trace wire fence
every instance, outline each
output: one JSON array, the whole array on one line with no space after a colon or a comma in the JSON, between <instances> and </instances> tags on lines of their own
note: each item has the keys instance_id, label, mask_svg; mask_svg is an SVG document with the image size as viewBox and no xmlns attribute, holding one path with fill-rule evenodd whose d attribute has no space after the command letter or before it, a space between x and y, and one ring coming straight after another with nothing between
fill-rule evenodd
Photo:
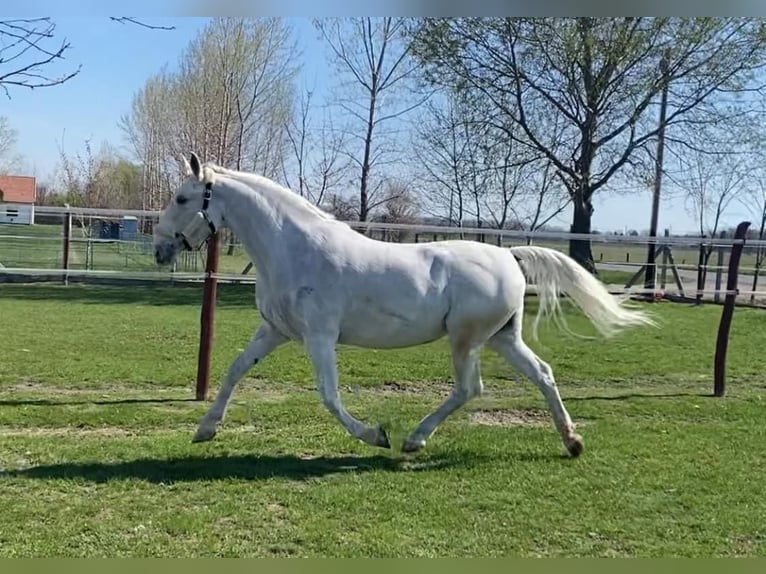
<instances>
[{"instance_id":1,"label":"wire fence","mask_svg":"<svg viewBox=\"0 0 766 574\"><path fill-rule=\"evenodd\" d=\"M760 276L766 249L766 241L756 240L744 241L723 236L713 238L663 235L655 237L637 235L577 234L554 231L527 231L348 221L350 226L371 237L390 242L426 242L459 238L490 243L507 247L530 244L545 246L567 252L570 239L589 239L598 275L613 293L675 297L700 301L720 301L727 293L736 295L737 302L766 306L766 289ZM134 281L161 282L202 282L205 278L205 250L181 253L172 268L161 268L154 263L151 231L160 212L133 210L37 207L35 225L0 224L0 282L59 281L119 282ZM224 234L220 246L217 280L227 283L257 283L257 275L238 238ZM733 246L744 244L736 287L726 290L729 261ZM654 288L645 289L647 248L650 244L655 244Z\"/></svg>"}]
</instances>

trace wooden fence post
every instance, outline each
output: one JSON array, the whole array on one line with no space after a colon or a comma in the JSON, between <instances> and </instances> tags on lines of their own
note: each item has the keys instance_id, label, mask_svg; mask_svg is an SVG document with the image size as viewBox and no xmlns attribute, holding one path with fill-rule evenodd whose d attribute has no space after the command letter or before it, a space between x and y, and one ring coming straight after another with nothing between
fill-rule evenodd
<instances>
[{"instance_id":1,"label":"wooden fence post","mask_svg":"<svg viewBox=\"0 0 766 574\"><path fill-rule=\"evenodd\" d=\"M200 320L201 325L196 388L196 400L201 401L206 399L209 385L210 367L210 361L214 329L215 311L217 288L217 280L214 276L218 267L218 232L209 238L207 246L206 275L204 282L202 306Z\"/></svg>"},{"instance_id":2,"label":"wooden fence post","mask_svg":"<svg viewBox=\"0 0 766 574\"><path fill-rule=\"evenodd\" d=\"M728 267L727 288L717 336L714 366L714 396L721 397L725 395L725 366L730 328L736 300L736 293L738 286L738 270L745 239L750 222L744 221L737 226L734 236L735 241L740 239L741 243L733 244Z\"/></svg>"}]
</instances>

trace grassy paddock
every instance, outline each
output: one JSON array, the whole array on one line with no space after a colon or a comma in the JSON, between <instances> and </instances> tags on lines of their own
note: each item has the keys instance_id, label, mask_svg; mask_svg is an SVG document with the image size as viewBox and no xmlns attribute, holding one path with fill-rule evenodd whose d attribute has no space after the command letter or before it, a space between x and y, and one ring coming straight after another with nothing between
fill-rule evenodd
<instances>
[{"instance_id":1,"label":"grassy paddock","mask_svg":"<svg viewBox=\"0 0 766 574\"><path fill-rule=\"evenodd\" d=\"M256 367L238 389L223 429L213 442L195 445L189 440L206 405L192 401L199 322L200 288L138 288L4 285L0 289L3 342L0 381L0 556L488 556L495 555L554 556L762 555L766 552L765 505L760 478L765 472L762 350L766 342L762 311L737 310L732 328L727 398L710 398L714 339L721 308L658 304L652 306L665 328L631 332L607 342L563 338L544 328L535 349L552 365L565 401L586 442L581 459L566 459L539 392L488 351L482 366L487 394L447 420L420 456L405 458L353 442L322 407L313 388L310 365L297 344L287 344ZM397 442L448 393L452 376L446 346L440 342L412 349L377 351L342 347L339 352L343 397L351 411L370 421L384 422ZM221 286L216 324L213 386L258 323L251 287ZM578 314L572 313L569 324L579 332L593 333Z\"/></svg>"}]
</instances>

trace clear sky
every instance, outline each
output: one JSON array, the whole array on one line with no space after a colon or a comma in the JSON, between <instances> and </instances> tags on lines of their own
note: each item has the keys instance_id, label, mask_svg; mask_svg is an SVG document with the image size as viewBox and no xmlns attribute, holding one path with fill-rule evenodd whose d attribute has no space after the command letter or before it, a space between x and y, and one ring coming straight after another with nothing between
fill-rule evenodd
<instances>
[{"instance_id":1,"label":"clear sky","mask_svg":"<svg viewBox=\"0 0 766 574\"><path fill-rule=\"evenodd\" d=\"M111 22L105 17L78 18L72 17L56 17L56 37L68 39L73 45L60 70L70 70L82 65L80 74L63 85L31 91L19 88L12 91L10 101L0 94L0 115L6 115L19 133L17 149L24 157L30 170L40 179L45 179L57 165L61 144L70 153L81 152L84 141L90 137L95 151L104 140L119 146L124 142L117 122L129 109L133 94L144 85L147 78L157 72L164 65L174 66L187 44L206 22L205 18L155 18L146 20L154 24L177 26L173 31L157 31ZM648 229L652 193L647 189L642 193L625 196L603 195L595 200L594 227L601 230ZM303 56L302 82L320 91L327 86L328 70L324 49L307 18L291 18ZM681 203L664 202L660 216L659 228L670 227L673 232L694 231L694 224ZM734 205L724 223L734 225L747 215L744 209ZM569 218L568 214L558 223L566 225Z\"/></svg>"}]
</instances>

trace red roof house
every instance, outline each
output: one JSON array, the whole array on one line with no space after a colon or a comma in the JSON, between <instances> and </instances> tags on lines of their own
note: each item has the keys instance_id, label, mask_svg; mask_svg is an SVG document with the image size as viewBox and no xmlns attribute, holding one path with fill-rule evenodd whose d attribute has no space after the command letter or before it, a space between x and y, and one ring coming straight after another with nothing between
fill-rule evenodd
<instances>
[{"instance_id":1,"label":"red roof house","mask_svg":"<svg viewBox=\"0 0 766 574\"><path fill-rule=\"evenodd\" d=\"M30 224L34 223L34 205L36 193L36 181L34 177L28 176L0 175L0 223L15 223Z\"/></svg>"},{"instance_id":2,"label":"red roof house","mask_svg":"<svg viewBox=\"0 0 766 574\"><path fill-rule=\"evenodd\" d=\"M0 175L0 202L5 203L12 203L33 204L35 200L36 185L36 181L34 177L28 176Z\"/></svg>"}]
</instances>

